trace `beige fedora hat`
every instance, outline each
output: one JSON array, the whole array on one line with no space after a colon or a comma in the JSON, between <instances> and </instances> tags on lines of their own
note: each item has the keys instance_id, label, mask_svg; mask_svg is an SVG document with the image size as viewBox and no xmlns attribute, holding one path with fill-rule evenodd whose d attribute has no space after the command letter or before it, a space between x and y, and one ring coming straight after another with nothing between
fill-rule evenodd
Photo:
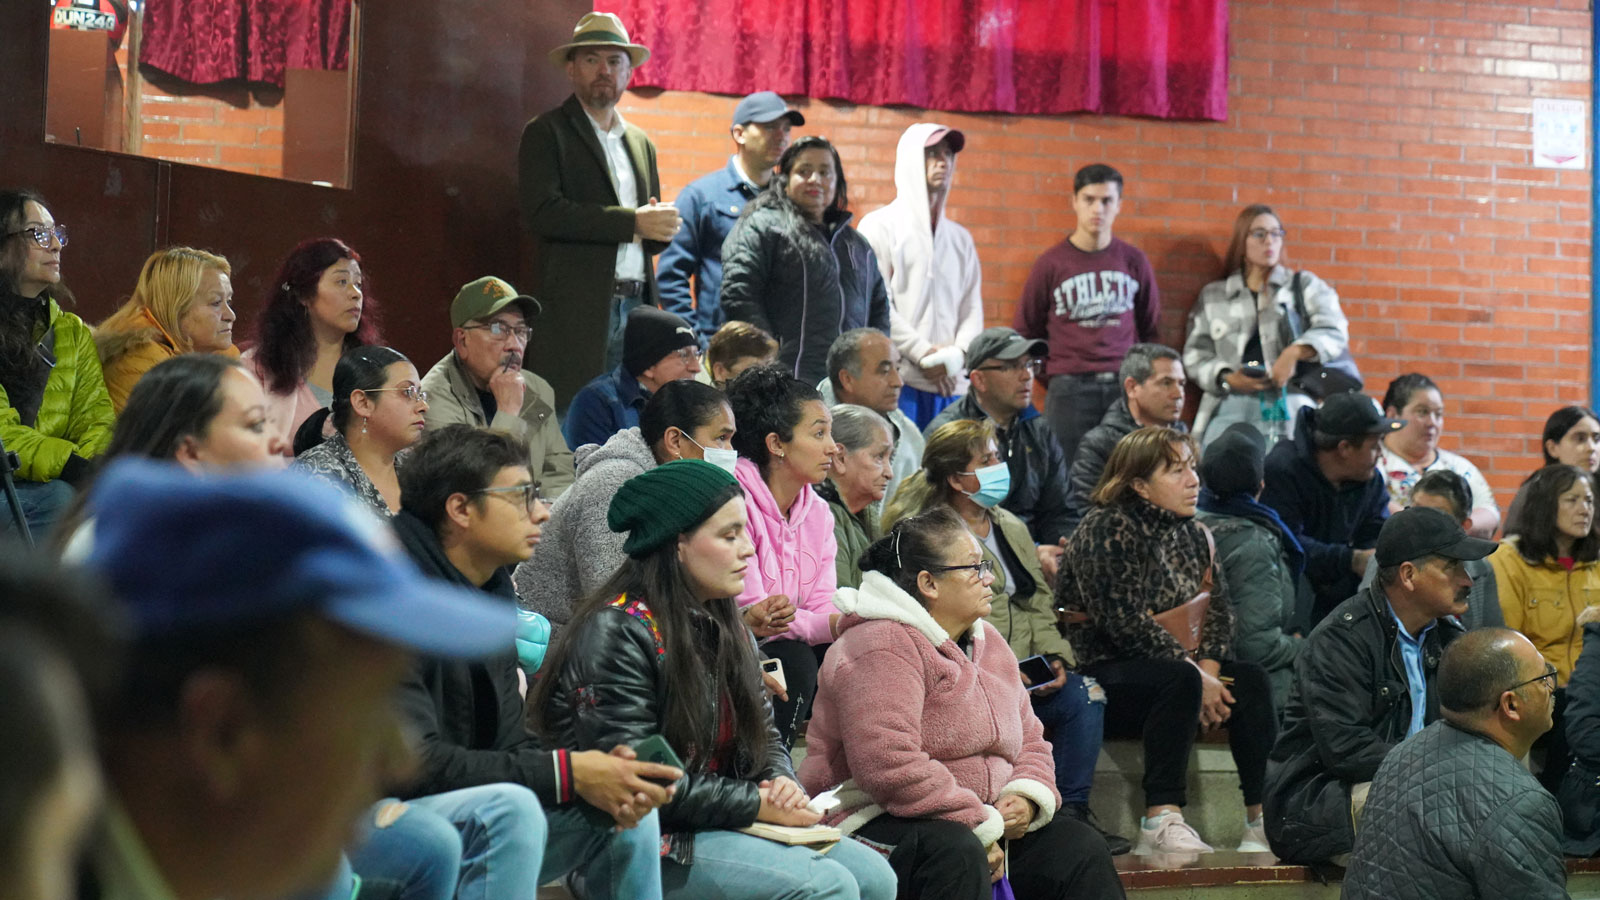
<instances>
[{"instance_id":1,"label":"beige fedora hat","mask_svg":"<svg viewBox=\"0 0 1600 900\"><path fill-rule=\"evenodd\" d=\"M550 51L549 59L558 66L564 65L571 50L580 47L613 47L627 52L633 67L641 66L650 56L649 48L631 42L627 31L618 15L605 12L591 12L585 14L574 29L572 41Z\"/></svg>"}]
</instances>

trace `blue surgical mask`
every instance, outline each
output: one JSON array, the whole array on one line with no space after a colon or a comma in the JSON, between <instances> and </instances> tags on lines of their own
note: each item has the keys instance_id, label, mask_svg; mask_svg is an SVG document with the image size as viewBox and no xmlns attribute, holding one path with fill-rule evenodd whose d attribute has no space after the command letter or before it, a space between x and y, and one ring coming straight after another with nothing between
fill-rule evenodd
<instances>
[{"instance_id":1,"label":"blue surgical mask","mask_svg":"<svg viewBox=\"0 0 1600 900\"><path fill-rule=\"evenodd\" d=\"M1005 500L1010 491L1010 477L1008 465L1002 462L979 468L972 472L957 473L964 475L973 475L978 479L979 487L978 491L967 494L973 501L985 508L993 508Z\"/></svg>"},{"instance_id":2,"label":"blue surgical mask","mask_svg":"<svg viewBox=\"0 0 1600 900\"><path fill-rule=\"evenodd\" d=\"M687 432L682 432L685 439L694 444L698 448L702 450L704 461L717 466L730 474L734 474L736 462L738 458L736 451L714 447L708 448L698 444Z\"/></svg>"}]
</instances>

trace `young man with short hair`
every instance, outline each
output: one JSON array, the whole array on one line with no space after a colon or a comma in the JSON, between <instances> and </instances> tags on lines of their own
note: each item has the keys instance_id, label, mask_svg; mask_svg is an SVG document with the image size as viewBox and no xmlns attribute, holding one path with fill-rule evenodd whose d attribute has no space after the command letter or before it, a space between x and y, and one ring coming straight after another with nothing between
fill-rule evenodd
<instances>
[{"instance_id":1,"label":"young man with short hair","mask_svg":"<svg viewBox=\"0 0 1600 900\"><path fill-rule=\"evenodd\" d=\"M1025 285L1012 326L1026 337L1048 340L1049 354L1045 372L1049 385L1045 414L1067 460L1073 460L1081 437L1096 426L1122 392L1117 372L1125 353L1134 343L1157 341L1160 316L1159 294L1153 269L1143 252L1112 235L1123 197L1123 178L1117 170L1102 163L1082 167L1074 177L1073 207L1078 219L1074 233L1039 256Z\"/></svg>"}]
</instances>

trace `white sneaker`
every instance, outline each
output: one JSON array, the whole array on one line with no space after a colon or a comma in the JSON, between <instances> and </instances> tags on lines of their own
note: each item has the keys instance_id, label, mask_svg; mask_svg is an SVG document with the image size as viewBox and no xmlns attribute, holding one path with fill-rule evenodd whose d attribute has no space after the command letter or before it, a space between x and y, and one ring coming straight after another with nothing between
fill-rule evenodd
<instances>
[{"instance_id":1,"label":"white sneaker","mask_svg":"<svg viewBox=\"0 0 1600 900\"><path fill-rule=\"evenodd\" d=\"M1268 853L1272 852L1265 833L1263 816L1252 823L1247 820L1243 838L1237 849L1238 853Z\"/></svg>"},{"instance_id":2,"label":"white sneaker","mask_svg":"<svg viewBox=\"0 0 1600 900\"><path fill-rule=\"evenodd\" d=\"M1214 848L1202 840L1196 831L1186 823L1181 813L1167 811L1153 820L1145 819L1140 829L1139 840L1134 853L1138 855L1150 855L1156 853L1203 853L1212 852Z\"/></svg>"}]
</instances>

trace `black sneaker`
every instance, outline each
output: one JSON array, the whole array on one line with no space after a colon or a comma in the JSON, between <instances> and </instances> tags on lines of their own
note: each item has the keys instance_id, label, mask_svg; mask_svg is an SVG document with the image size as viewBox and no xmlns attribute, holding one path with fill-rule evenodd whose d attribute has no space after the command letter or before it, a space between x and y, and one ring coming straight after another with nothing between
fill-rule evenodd
<instances>
[{"instance_id":1,"label":"black sneaker","mask_svg":"<svg viewBox=\"0 0 1600 900\"><path fill-rule=\"evenodd\" d=\"M1061 813L1087 825L1101 835L1107 846L1110 855L1117 856L1129 853L1132 849L1132 844L1127 838L1107 832L1100 826L1097 819L1087 804L1066 803L1062 805Z\"/></svg>"}]
</instances>

